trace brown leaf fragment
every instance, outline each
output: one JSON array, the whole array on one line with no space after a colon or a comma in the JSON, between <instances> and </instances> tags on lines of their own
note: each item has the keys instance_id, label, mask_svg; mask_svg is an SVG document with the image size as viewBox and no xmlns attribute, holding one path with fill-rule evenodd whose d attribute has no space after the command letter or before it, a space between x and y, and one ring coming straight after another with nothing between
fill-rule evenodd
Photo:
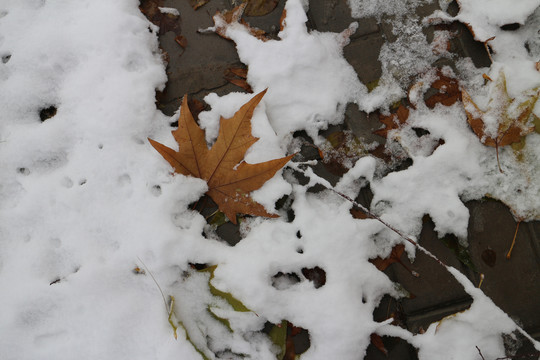
<instances>
[{"instance_id":1,"label":"brown leaf fragment","mask_svg":"<svg viewBox=\"0 0 540 360\"><path fill-rule=\"evenodd\" d=\"M159 8L164 6L164 0L140 0L139 10L147 17L150 22L159 27L159 34L161 35L167 32L172 31L179 36L180 30L179 16L169 13L163 13Z\"/></svg>"},{"instance_id":2,"label":"brown leaf fragment","mask_svg":"<svg viewBox=\"0 0 540 360\"><path fill-rule=\"evenodd\" d=\"M241 78L247 79L248 69L246 68L236 67L232 67L228 69L231 73Z\"/></svg>"},{"instance_id":3,"label":"brown leaf fragment","mask_svg":"<svg viewBox=\"0 0 540 360\"><path fill-rule=\"evenodd\" d=\"M410 274L416 277L419 277L419 274L415 271L412 270L406 265L401 261L401 257L404 251L405 247L402 243L394 246L389 257L385 259L378 257L373 259L368 260L377 267L380 271L384 271L387 267L396 262L403 266Z\"/></svg>"},{"instance_id":4,"label":"brown leaf fragment","mask_svg":"<svg viewBox=\"0 0 540 360\"><path fill-rule=\"evenodd\" d=\"M350 214L356 219L367 219L371 217L366 213L360 209L354 207L350 209Z\"/></svg>"},{"instance_id":5,"label":"brown leaf fragment","mask_svg":"<svg viewBox=\"0 0 540 360\"><path fill-rule=\"evenodd\" d=\"M263 16L268 14L274 10L279 2L279 0L247 0L247 5L245 11L245 16Z\"/></svg>"},{"instance_id":6,"label":"brown leaf fragment","mask_svg":"<svg viewBox=\"0 0 540 360\"><path fill-rule=\"evenodd\" d=\"M183 36L181 35L179 35L175 37L175 42L184 49L187 47L188 43L187 39Z\"/></svg>"},{"instance_id":7,"label":"brown leaf fragment","mask_svg":"<svg viewBox=\"0 0 540 360\"><path fill-rule=\"evenodd\" d=\"M212 198L222 212L236 225L236 217L238 213L277 218L277 214L268 213L262 205L254 201L250 196L250 192L257 190L291 159L294 155L257 164L248 164L243 160L246 152L258 139L251 134L251 118L256 107L266 92L265 90L252 98L249 102L245 104L229 119L221 118L218 138L210 150L207 146L204 132L195 121L187 104L187 96L184 97L178 122L178 129L171 132L179 146L178 152L153 140L149 139L152 146L167 160L177 173L204 179L208 185L208 190L206 194Z\"/></svg>"},{"instance_id":8,"label":"brown leaf fragment","mask_svg":"<svg viewBox=\"0 0 540 360\"><path fill-rule=\"evenodd\" d=\"M251 27L248 23L241 19L247 5L247 3L245 2L240 5L236 7L231 10L222 12L217 12L213 17L215 25L214 30L217 34L226 39L231 40L226 34L228 27L234 23L237 23L241 25L253 36L263 41L265 41L269 39L265 31L260 29Z\"/></svg>"},{"instance_id":9,"label":"brown leaf fragment","mask_svg":"<svg viewBox=\"0 0 540 360\"><path fill-rule=\"evenodd\" d=\"M400 257L401 257L403 253L405 248L403 244L400 244L393 247L391 253L389 257L385 259L379 257L370 260L379 270L383 271L390 265L396 262L401 262Z\"/></svg>"},{"instance_id":10,"label":"brown leaf fragment","mask_svg":"<svg viewBox=\"0 0 540 360\"><path fill-rule=\"evenodd\" d=\"M211 0L190 0L190 4L194 10L196 10L198 9L210 1Z\"/></svg>"},{"instance_id":11,"label":"brown leaf fragment","mask_svg":"<svg viewBox=\"0 0 540 360\"><path fill-rule=\"evenodd\" d=\"M440 70L437 73L437 79L431 84L431 88L438 90L438 92L430 97L425 101L426 105L430 108L434 108L436 104L440 103L445 106L451 106L459 100L461 100L461 93L457 79L444 75Z\"/></svg>"},{"instance_id":12,"label":"brown leaf fragment","mask_svg":"<svg viewBox=\"0 0 540 360\"><path fill-rule=\"evenodd\" d=\"M206 109L206 105L202 102L196 99L192 99L188 100L188 106L191 113L194 118L197 119L200 112L201 112Z\"/></svg>"},{"instance_id":13,"label":"brown leaf fragment","mask_svg":"<svg viewBox=\"0 0 540 360\"><path fill-rule=\"evenodd\" d=\"M242 88L251 94L253 92L251 86L246 82L247 74L248 69L235 67L231 67L225 71L224 78L229 82L233 84Z\"/></svg>"},{"instance_id":14,"label":"brown leaf fragment","mask_svg":"<svg viewBox=\"0 0 540 360\"><path fill-rule=\"evenodd\" d=\"M389 131L393 130L398 129L407 121L409 114L409 109L401 103L396 112L389 115L385 115L381 114L379 116L379 121L383 123L385 127L381 129L375 131L374 134L387 138Z\"/></svg>"},{"instance_id":15,"label":"brown leaf fragment","mask_svg":"<svg viewBox=\"0 0 540 360\"><path fill-rule=\"evenodd\" d=\"M286 9L284 9L280 18L280 22L279 20L280 26L280 31L283 31L285 26L286 19L287 13Z\"/></svg>"},{"instance_id":16,"label":"brown leaf fragment","mask_svg":"<svg viewBox=\"0 0 540 360\"><path fill-rule=\"evenodd\" d=\"M386 349L381 336L375 333L372 333L370 336L371 344L372 344L380 351L385 355L388 355L388 353L387 349Z\"/></svg>"}]
</instances>

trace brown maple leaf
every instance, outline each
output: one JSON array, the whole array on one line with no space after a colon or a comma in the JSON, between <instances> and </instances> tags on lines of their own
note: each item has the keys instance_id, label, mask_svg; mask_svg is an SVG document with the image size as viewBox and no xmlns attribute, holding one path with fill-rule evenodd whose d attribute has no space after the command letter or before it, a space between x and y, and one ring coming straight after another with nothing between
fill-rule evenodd
<instances>
[{"instance_id":1,"label":"brown maple leaf","mask_svg":"<svg viewBox=\"0 0 540 360\"><path fill-rule=\"evenodd\" d=\"M480 110L466 90L462 90L462 100L469 124L474 132L483 144L496 148L498 163L498 147L520 142L522 137L534 131L535 126L530 124L539 118L532 112L540 94L540 90L537 88L532 90L531 94L525 94L525 100L518 104L515 99L510 98L507 92L505 74L501 71L495 85L489 101L487 111ZM486 132L485 119L495 120L498 125L497 130L495 134ZM502 171L499 164L500 171Z\"/></svg>"},{"instance_id":2,"label":"brown maple leaf","mask_svg":"<svg viewBox=\"0 0 540 360\"><path fill-rule=\"evenodd\" d=\"M221 211L236 225L236 213L270 217L277 217L277 215L268 213L261 204L257 203L250 197L249 193L259 188L290 160L294 155L257 164L249 164L243 161L246 151L259 139L251 135L251 119L254 110L265 94L266 90L252 97L249 102L245 104L229 119L221 118L218 138L210 150L207 146L204 132L195 121L187 104L187 96L184 96L177 130L171 131L180 149L176 151L153 140L149 139L152 146L169 162L176 172L185 175L189 175L205 180L208 185L207 195L215 201Z\"/></svg>"}]
</instances>

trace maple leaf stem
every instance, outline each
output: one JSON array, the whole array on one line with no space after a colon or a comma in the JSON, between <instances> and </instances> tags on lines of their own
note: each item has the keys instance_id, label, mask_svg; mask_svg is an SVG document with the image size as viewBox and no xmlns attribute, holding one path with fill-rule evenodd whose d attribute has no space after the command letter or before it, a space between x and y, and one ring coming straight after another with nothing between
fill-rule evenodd
<instances>
[{"instance_id":1,"label":"maple leaf stem","mask_svg":"<svg viewBox=\"0 0 540 360\"><path fill-rule=\"evenodd\" d=\"M519 220L517 224L515 232L511 246L506 256L506 259L509 260L511 256L511 254L515 244L518 232L519 226L522 221L523 220Z\"/></svg>"}]
</instances>

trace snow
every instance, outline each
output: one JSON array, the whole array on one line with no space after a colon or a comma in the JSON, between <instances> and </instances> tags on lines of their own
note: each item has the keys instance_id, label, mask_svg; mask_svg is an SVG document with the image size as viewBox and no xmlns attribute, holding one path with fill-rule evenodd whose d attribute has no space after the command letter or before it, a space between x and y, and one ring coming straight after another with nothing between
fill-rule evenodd
<instances>
[{"instance_id":1,"label":"snow","mask_svg":"<svg viewBox=\"0 0 540 360\"><path fill-rule=\"evenodd\" d=\"M244 354L254 359L275 359L279 349L261 331L267 321L278 325L284 319L309 330L311 346L301 359L358 359L365 353L372 332L402 337L418 349L420 359L478 359L477 345L487 359L505 356L500 334L522 330L456 269L447 268L474 300L470 309L429 327L424 334L413 334L397 326L373 321L373 312L384 295L402 296L395 283L367 260L388 254L393 245L404 241L378 221L353 219L349 212L353 204L337 194L328 181L317 177L307 163L292 163L252 195L272 212L276 201L287 195L295 218L257 218L245 219L241 226L242 240L233 248L211 233L204 217L190 207L208 189L203 180L171 174L171 168L147 142L148 137L175 148L168 118L155 108L155 91L164 87L166 75L157 40L157 28L143 17L135 0L96 0L64 1L6 0L0 3L0 254L1 359L201 359L201 352L210 359ZM318 131L342 122L346 104L353 103L365 111L381 110L406 93L405 80L427 71L435 57L421 30L421 19L412 17L400 26L402 17L424 1L399 1L389 8L387 1L349 1L354 17L394 15L396 42L383 48L380 55L384 73L378 88L369 93L341 52L357 26L355 22L340 34L306 30L306 1L288 0L286 25L276 40L261 42L236 23L227 28L227 35L235 42L241 62L249 66L248 82L256 92L269 88L252 119L252 134L261 139L246 153L246 162L257 163L298 151L291 133L303 129L319 144L322 140ZM374 195L372 209L381 219L412 238L419 234L423 214L430 214L440 235L451 232L466 242L468 213L462 201L484 197L486 193L507 203L519 219L538 219L540 134L528 134L522 162L516 162L512 149L498 149L503 174L498 171L495 149L483 146L469 128L462 106L426 108L420 93L406 125L390 133L391 141L411 158L414 164L401 172L389 172L372 156L361 157L339 181L334 189L354 199L361 187L369 183ZM494 64L488 69L475 69L465 60L458 62L465 85L479 104L487 104L488 92L483 85L482 72L494 77L504 69L511 97L540 85L540 75L534 68L540 49L536 31L539 20L538 1L524 0L518 4L500 1L487 12L479 12L484 1L464 1L458 18L492 39ZM211 109L199 115L209 143L217 137L220 117L229 117L253 95L233 93L221 97L212 93L205 98ZM190 264L217 265L211 285L241 301L251 311L237 312L225 298L211 293L208 272L195 271ZM317 266L324 270L327 282L317 290L300 270ZM280 272L298 274L299 283L273 283L272 277ZM510 21L524 24L518 31L505 33L498 26ZM305 173L310 183L301 186L291 173L295 170ZM54 106L57 114L42 122L39 111ZM328 189L315 194L306 190L317 182ZM414 126L430 131L428 135L416 136ZM168 319L170 310L171 321L178 327L176 341ZM230 320L231 333L219 318ZM162 12L174 14L176 9L160 8ZM419 79L428 82L433 73ZM414 248L406 244L412 257Z\"/></svg>"}]
</instances>

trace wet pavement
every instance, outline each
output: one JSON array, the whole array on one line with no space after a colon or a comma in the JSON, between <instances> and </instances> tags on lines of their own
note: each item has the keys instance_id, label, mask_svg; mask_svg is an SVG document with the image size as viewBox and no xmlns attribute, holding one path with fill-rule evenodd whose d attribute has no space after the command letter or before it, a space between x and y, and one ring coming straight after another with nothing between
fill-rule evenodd
<instances>
[{"instance_id":1,"label":"wet pavement","mask_svg":"<svg viewBox=\"0 0 540 360\"><path fill-rule=\"evenodd\" d=\"M506 205L493 200L466 202L471 215L469 223L469 244L467 248L460 247L456 239L449 237L439 239L429 218L425 219L419 242L444 262L459 269L477 285L480 281L480 274L485 274L481 288L494 302L535 338L540 340L540 312L537 307L540 296L540 221L520 224L515 247L510 260L505 259L517 225ZM160 35L160 43L168 58L167 72L169 81L165 90L157 96L157 105L166 115L171 115L178 109L184 94L201 101L211 91L220 95L245 90L226 81L224 74L230 67L244 67L237 56L234 43L212 33L202 34L197 30L213 26L212 16L218 11L233 8L232 0L212 0L195 12L187 0L165 0L161 6L176 8L180 14L180 32L185 41L183 48L175 41L176 33L170 31ZM373 316L379 321L393 315L412 332L421 332L431 323L469 307L472 300L464 291L461 285L438 264L420 252L412 265L404 255L402 261L421 275L415 278L402 266L394 263L384 271L412 294L414 298L398 300L385 298ZM357 20L352 18L346 0L326 1L311 1L308 17L308 27L313 30L339 32L347 28L352 21L359 21L359 27L344 50L345 59L353 66L361 81L366 84L376 81L383 74L378 57L383 43L396 40L389 23L372 18ZM458 34L450 43L451 51L456 57L439 59L432 66L437 67L448 65L453 67L455 58L470 57L477 67L489 66L490 61L483 44L476 42L463 24L455 23L450 25L452 31ZM377 115L361 113L356 106L351 105L347 109L343 126L330 128L326 133L338 130L350 130L359 138L384 143L385 139L372 133L381 127ZM370 345L366 359L416 359L415 349L402 340L385 338L384 343L389 352L386 356ZM265 16L243 18L251 25L262 29L272 36L276 36L285 1L281 0L275 10ZM240 240L238 229L229 223L218 227L218 235L233 244ZM417 9L417 14L427 16L439 7L435 3ZM334 182L338 178L320 165L316 172ZM428 41L432 40L436 27L430 26L423 29ZM368 205L369 191L364 191L359 200ZM452 3L448 12L457 11L457 5ZM522 352L528 351L525 343Z\"/></svg>"}]
</instances>

